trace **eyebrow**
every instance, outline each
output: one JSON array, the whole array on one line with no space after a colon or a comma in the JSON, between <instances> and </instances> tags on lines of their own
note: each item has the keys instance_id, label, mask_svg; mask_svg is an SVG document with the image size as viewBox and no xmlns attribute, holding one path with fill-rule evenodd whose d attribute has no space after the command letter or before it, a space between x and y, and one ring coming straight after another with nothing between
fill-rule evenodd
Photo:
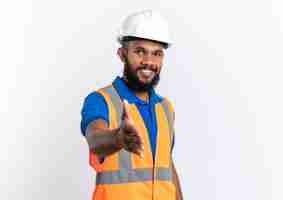
<instances>
[{"instance_id":1,"label":"eyebrow","mask_svg":"<svg viewBox=\"0 0 283 200\"><path fill-rule=\"evenodd\" d=\"M136 49L134 50L141 49L145 51L155 52L158 51L163 52L163 49L159 49L159 48L151 51L146 49L147 48L145 48L141 46L137 46L133 48Z\"/></svg>"}]
</instances>

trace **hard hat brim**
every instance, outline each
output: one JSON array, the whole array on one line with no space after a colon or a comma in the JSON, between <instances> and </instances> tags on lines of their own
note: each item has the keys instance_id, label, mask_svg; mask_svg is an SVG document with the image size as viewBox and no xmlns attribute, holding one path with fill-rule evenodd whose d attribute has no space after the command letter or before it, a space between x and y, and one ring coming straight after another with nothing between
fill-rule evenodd
<instances>
[{"instance_id":1,"label":"hard hat brim","mask_svg":"<svg viewBox=\"0 0 283 200\"><path fill-rule=\"evenodd\" d=\"M161 44L164 48L165 49L169 48L172 44L167 42L165 42L158 40L154 40L156 39L142 37L132 36L128 35L130 36L125 36L119 37L117 38L118 42L122 45L123 42L127 42L137 40L146 40L154 42Z\"/></svg>"}]
</instances>

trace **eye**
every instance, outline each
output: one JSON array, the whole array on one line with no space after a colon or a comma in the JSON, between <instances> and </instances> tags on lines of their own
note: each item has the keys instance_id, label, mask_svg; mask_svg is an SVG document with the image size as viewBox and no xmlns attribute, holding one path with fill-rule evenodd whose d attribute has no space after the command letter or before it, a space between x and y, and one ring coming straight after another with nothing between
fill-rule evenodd
<instances>
[{"instance_id":1,"label":"eye","mask_svg":"<svg viewBox=\"0 0 283 200\"><path fill-rule=\"evenodd\" d=\"M161 57L163 57L163 52L161 51L156 51L155 53L154 51L154 56Z\"/></svg>"},{"instance_id":2,"label":"eye","mask_svg":"<svg viewBox=\"0 0 283 200\"><path fill-rule=\"evenodd\" d=\"M145 53L144 49L139 49L141 48L137 49L136 48L135 53L138 54L140 56L144 55Z\"/></svg>"}]
</instances>

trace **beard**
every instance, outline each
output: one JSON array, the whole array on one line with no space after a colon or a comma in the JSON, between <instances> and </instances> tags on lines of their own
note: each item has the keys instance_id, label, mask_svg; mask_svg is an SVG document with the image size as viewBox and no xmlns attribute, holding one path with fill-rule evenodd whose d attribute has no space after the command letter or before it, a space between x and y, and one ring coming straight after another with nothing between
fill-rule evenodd
<instances>
[{"instance_id":1,"label":"beard","mask_svg":"<svg viewBox=\"0 0 283 200\"><path fill-rule=\"evenodd\" d=\"M126 80L125 82L127 86L131 89L136 92L145 92L149 91L157 86L159 82L160 78L160 73L161 69L158 73L157 69L155 69L152 67L148 65L142 65L137 68L138 69L133 70L126 56L125 57L125 63L123 75ZM140 81L137 75L137 72L140 70L144 70L142 69L147 69L155 72L155 74L151 81L149 82L144 83Z\"/></svg>"}]
</instances>

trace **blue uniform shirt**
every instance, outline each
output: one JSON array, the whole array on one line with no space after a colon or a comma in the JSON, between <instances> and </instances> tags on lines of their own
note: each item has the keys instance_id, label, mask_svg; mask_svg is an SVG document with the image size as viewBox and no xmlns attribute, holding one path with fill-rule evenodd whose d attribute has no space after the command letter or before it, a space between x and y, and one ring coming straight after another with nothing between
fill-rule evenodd
<instances>
[{"instance_id":1,"label":"blue uniform shirt","mask_svg":"<svg viewBox=\"0 0 283 200\"><path fill-rule=\"evenodd\" d=\"M122 99L126 99L130 104L134 103L137 107L144 121L146 127L148 131L151 147L151 151L154 159L155 156L157 128L155 111L154 108L155 104L163 100L159 95L155 93L154 89L149 91L149 102L144 101L138 97L127 87L122 78L118 77L113 81L113 85ZM97 92L92 92L85 98L83 106L81 113L82 118L81 121L81 131L84 136L87 127L89 123L96 119L102 119L109 123L108 114L108 108L103 96ZM173 146L174 144L174 137L173 139Z\"/></svg>"}]
</instances>

